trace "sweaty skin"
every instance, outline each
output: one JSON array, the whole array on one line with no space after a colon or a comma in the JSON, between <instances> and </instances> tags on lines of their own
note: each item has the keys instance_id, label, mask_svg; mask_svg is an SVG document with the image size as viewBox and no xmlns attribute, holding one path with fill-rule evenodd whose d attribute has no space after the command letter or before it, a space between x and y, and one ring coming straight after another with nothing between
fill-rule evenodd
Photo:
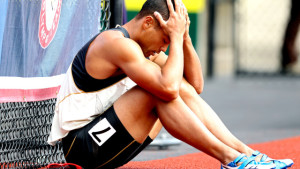
<instances>
[{"instance_id":1,"label":"sweaty skin","mask_svg":"<svg viewBox=\"0 0 300 169\"><path fill-rule=\"evenodd\" d=\"M178 97L180 84L183 76L183 36L185 32L185 25L186 21L185 12L177 3L176 10L170 9L170 17L167 22L162 19L160 15L156 13L156 15L162 29L159 29L157 24L152 16L148 16L140 20L134 20L130 22L142 22L134 25L139 25L141 27L129 28L129 24L123 26L127 29L130 35L131 39L124 38L123 33L112 31L107 31L99 35L90 46L86 58L86 68L88 73L93 77L97 79L102 79L119 74L123 72L141 87L161 99L167 101L173 100L173 99ZM149 56L155 52L166 51L168 45L170 45L170 50L168 59L162 68L145 58ZM163 39L170 39L170 44L169 44ZM151 43L146 40L151 38ZM169 0L167 4L172 5ZM143 46L147 46L147 48L142 48Z\"/></svg>"}]
</instances>

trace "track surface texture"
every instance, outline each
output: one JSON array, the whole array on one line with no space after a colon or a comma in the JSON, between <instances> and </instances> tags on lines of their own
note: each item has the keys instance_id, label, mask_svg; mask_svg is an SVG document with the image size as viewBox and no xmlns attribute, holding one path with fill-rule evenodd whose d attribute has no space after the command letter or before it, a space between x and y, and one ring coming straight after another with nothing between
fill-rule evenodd
<instances>
[{"instance_id":1,"label":"track surface texture","mask_svg":"<svg viewBox=\"0 0 300 169\"><path fill-rule=\"evenodd\" d=\"M180 156L176 157L172 157L163 159L146 161L132 161L125 165L119 168L122 169L180 169L220 169L220 163L216 160L209 156L201 152L202 153L194 153ZM269 157L277 159L288 158L292 159L294 162L292 168L296 169L300 169L300 137L294 137L280 140L255 144L249 144L252 148L268 155Z\"/></svg>"}]
</instances>

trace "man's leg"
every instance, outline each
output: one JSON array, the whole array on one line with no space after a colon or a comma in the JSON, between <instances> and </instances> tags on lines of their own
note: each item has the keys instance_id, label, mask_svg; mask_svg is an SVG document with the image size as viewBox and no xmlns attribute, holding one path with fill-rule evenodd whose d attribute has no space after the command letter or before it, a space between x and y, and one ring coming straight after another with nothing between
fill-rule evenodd
<instances>
[{"instance_id":1,"label":"man's leg","mask_svg":"<svg viewBox=\"0 0 300 169\"><path fill-rule=\"evenodd\" d=\"M181 87L180 94L181 97L187 105L197 116L204 124L212 134L213 134L221 141L227 145L238 151L247 155L250 156L254 151L238 139L230 132L211 107L197 94L195 90L187 81L183 80Z\"/></svg>"},{"instance_id":2,"label":"man's leg","mask_svg":"<svg viewBox=\"0 0 300 169\"><path fill-rule=\"evenodd\" d=\"M281 64L282 68L282 72L285 73L287 66L288 65L297 61L297 55L296 48L295 43L296 45L296 40L300 24L300 4L299 0L291 0L291 7L290 14L287 26L285 32L283 41L283 45L281 51L282 57Z\"/></svg>"},{"instance_id":3,"label":"man's leg","mask_svg":"<svg viewBox=\"0 0 300 169\"><path fill-rule=\"evenodd\" d=\"M170 102L165 102L158 99L156 97L137 86L132 89L123 95L115 102L114 107L117 115L122 123L136 141L141 143L145 140L152 129L158 117L163 125L173 136L210 155L220 161L221 163L226 164L234 160L240 153L223 143L210 132L191 109L188 107L180 97Z\"/></svg>"},{"instance_id":4,"label":"man's leg","mask_svg":"<svg viewBox=\"0 0 300 169\"><path fill-rule=\"evenodd\" d=\"M249 156L253 153L253 150L233 136L213 110L196 92L194 88L183 78L180 90L180 96L184 101L187 105L197 116L212 133L225 144ZM162 67L166 61L167 58L166 55L160 54L153 59L155 63Z\"/></svg>"},{"instance_id":5,"label":"man's leg","mask_svg":"<svg viewBox=\"0 0 300 169\"><path fill-rule=\"evenodd\" d=\"M152 142L159 133L162 127L162 125L159 119L155 122L155 123L148 136L145 141L141 144L141 146L136 149L136 151L131 154L125 162L126 163L133 159L134 158L143 150Z\"/></svg>"}]
</instances>

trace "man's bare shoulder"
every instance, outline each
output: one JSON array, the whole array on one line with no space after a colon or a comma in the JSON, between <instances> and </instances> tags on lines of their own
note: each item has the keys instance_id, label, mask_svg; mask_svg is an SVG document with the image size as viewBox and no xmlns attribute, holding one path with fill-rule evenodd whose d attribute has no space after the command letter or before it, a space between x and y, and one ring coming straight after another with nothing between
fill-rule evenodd
<instances>
[{"instance_id":1,"label":"man's bare shoulder","mask_svg":"<svg viewBox=\"0 0 300 169\"><path fill-rule=\"evenodd\" d=\"M102 46L103 48L112 49L120 49L118 50L125 49L130 49L141 50L140 46L134 40L124 37L124 36L121 31L109 30L104 32L100 33L96 39L96 42Z\"/></svg>"},{"instance_id":2,"label":"man's bare shoulder","mask_svg":"<svg viewBox=\"0 0 300 169\"><path fill-rule=\"evenodd\" d=\"M140 46L134 41L130 39L126 38L120 38L115 41L115 45L117 46L118 55L120 58L118 59L124 59L125 62L128 59L136 59L143 58L144 60L144 55Z\"/></svg>"},{"instance_id":3,"label":"man's bare shoulder","mask_svg":"<svg viewBox=\"0 0 300 169\"><path fill-rule=\"evenodd\" d=\"M109 30L99 34L96 38L91 44L87 53L86 58L86 67L88 72L95 78L101 79L110 76L114 73L120 68L126 64L123 63L130 62L141 61L144 55L139 45L134 41L128 38L125 38L122 32L118 31L113 31Z\"/></svg>"},{"instance_id":4,"label":"man's bare shoulder","mask_svg":"<svg viewBox=\"0 0 300 169\"><path fill-rule=\"evenodd\" d=\"M133 40L129 38L124 37L124 35L119 31L110 30L104 32L99 35L100 37L98 38L97 36L97 40L100 40L104 48L110 52L114 51L113 52L119 55L121 52L122 54L123 57L124 55L137 52L141 54L142 51L140 45L139 47L138 43Z\"/></svg>"},{"instance_id":5,"label":"man's bare shoulder","mask_svg":"<svg viewBox=\"0 0 300 169\"><path fill-rule=\"evenodd\" d=\"M87 56L87 61L92 64L96 64L95 65L96 68L98 64L95 63L100 63L104 66L101 67L108 67L114 70L119 67L124 66L124 63L133 62L139 61L137 62L143 61L144 57L141 47L134 40L127 38L125 38L122 32L118 31L109 30L99 34L93 43L94 44L91 44L89 52L89 56Z\"/></svg>"}]
</instances>

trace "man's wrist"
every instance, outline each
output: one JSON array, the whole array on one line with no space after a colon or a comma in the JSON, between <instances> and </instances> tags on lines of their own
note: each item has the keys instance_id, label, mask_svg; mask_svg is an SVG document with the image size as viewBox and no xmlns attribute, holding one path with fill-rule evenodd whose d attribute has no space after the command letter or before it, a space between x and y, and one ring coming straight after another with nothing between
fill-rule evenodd
<instances>
[{"instance_id":1,"label":"man's wrist","mask_svg":"<svg viewBox=\"0 0 300 169\"><path fill-rule=\"evenodd\" d=\"M170 41L179 41L177 40L181 41L182 40L183 41L184 40L183 36L178 33L174 34L176 33L172 34L168 37L170 37Z\"/></svg>"},{"instance_id":2,"label":"man's wrist","mask_svg":"<svg viewBox=\"0 0 300 169\"><path fill-rule=\"evenodd\" d=\"M186 36L188 37L184 37L183 40L184 40L183 43L184 46L192 45L192 38L191 40L190 36Z\"/></svg>"},{"instance_id":3,"label":"man's wrist","mask_svg":"<svg viewBox=\"0 0 300 169\"><path fill-rule=\"evenodd\" d=\"M183 41L184 39L184 43L191 43L192 41L190 35L186 35L185 37L184 35Z\"/></svg>"}]
</instances>

